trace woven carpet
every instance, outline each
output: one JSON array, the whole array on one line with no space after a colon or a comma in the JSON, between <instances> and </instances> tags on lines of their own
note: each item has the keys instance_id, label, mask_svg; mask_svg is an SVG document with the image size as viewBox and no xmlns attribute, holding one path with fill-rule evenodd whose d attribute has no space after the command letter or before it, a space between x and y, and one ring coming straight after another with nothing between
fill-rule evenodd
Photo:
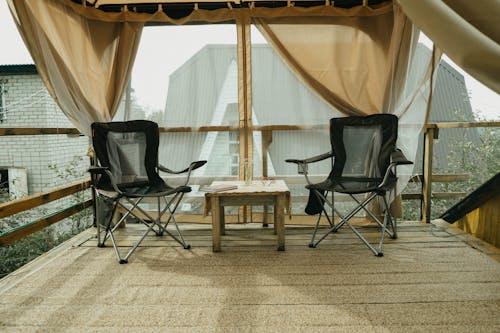
<instances>
[{"instance_id":1,"label":"woven carpet","mask_svg":"<svg viewBox=\"0 0 500 333\"><path fill-rule=\"evenodd\" d=\"M339 244L333 239L328 239L316 249L307 248L308 231L287 229L287 249L283 252L276 251L271 231L229 230L222 243L223 252L212 254L209 230L189 231L184 237L198 240L191 250L151 239L149 245L139 248L126 265L118 265L111 247L102 249L86 244L71 247L40 261L27 272L11 276L8 284L0 284L0 332L364 332L500 332L500 263L453 237L441 238L421 228L419 236L410 237L411 228L405 241L387 241L384 257L376 257L356 241ZM258 243L259 237L270 241L248 246L241 240L246 237ZM230 243L239 237L240 246Z\"/></svg>"}]
</instances>

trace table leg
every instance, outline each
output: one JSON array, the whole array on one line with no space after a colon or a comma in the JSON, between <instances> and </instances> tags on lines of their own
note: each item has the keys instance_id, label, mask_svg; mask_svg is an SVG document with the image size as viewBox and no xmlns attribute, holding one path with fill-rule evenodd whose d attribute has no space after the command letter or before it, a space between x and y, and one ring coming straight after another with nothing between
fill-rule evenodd
<instances>
[{"instance_id":1,"label":"table leg","mask_svg":"<svg viewBox=\"0 0 500 333\"><path fill-rule=\"evenodd\" d=\"M263 227L268 227L268 210L269 210L267 205L266 205L264 206L263 207Z\"/></svg>"},{"instance_id":2,"label":"table leg","mask_svg":"<svg viewBox=\"0 0 500 333\"><path fill-rule=\"evenodd\" d=\"M213 196L211 199L212 224L212 234L213 248L213 252L221 252L221 211L220 201L218 196Z\"/></svg>"},{"instance_id":3,"label":"table leg","mask_svg":"<svg viewBox=\"0 0 500 333\"><path fill-rule=\"evenodd\" d=\"M277 208L278 210L277 198L275 198L275 205L273 207L273 215L274 219L273 224L273 231L274 235L277 235Z\"/></svg>"},{"instance_id":4,"label":"table leg","mask_svg":"<svg viewBox=\"0 0 500 333\"><path fill-rule=\"evenodd\" d=\"M274 219L277 235L278 248L276 249L279 251L285 251L285 227L284 222L285 216L284 212L285 208L285 197L282 195L278 195L276 199L277 202L275 206Z\"/></svg>"},{"instance_id":5,"label":"table leg","mask_svg":"<svg viewBox=\"0 0 500 333\"><path fill-rule=\"evenodd\" d=\"M221 230L220 228L220 233L221 235L225 235L226 234L225 223L225 213L224 206L220 205L219 208L220 215L219 215Z\"/></svg>"}]
</instances>

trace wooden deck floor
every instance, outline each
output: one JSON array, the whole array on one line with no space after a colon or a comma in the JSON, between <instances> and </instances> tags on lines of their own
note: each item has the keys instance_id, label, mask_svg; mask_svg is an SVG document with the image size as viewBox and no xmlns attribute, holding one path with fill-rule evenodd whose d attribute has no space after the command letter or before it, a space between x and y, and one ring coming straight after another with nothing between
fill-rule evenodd
<instances>
[{"instance_id":1,"label":"wooden deck floor","mask_svg":"<svg viewBox=\"0 0 500 333\"><path fill-rule=\"evenodd\" d=\"M127 265L118 265L111 247L97 249L90 230L0 281L0 332L469 332L500 332L500 251L456 230L415 223L401 223L398 240L388 239L384 247L385 257L375 257L349 230L343 230L337 235L331 236L314 250L307 247L312 228L306 227L286 227L286 252L276 252L276 241L271 228L265 230L256 224L228 226L227 235L222 237L222 253L212 253L210 228L206 225L184 225L184 235L194 248L185 250L165 237L149 236ZM139 234L137 228L129 224L119 242L125 246Z\"/></svg>"}]
</instances>

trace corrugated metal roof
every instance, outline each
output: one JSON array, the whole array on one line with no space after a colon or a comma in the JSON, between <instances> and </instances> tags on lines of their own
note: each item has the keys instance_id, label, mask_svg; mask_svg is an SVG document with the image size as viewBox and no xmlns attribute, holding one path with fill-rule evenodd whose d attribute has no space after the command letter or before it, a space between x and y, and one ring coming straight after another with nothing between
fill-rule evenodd
<instances>
[{"instance_id":1,"label":"corrugated metal roof","mask_svg":"<svg viewBox=\"0 0 500 333\"><path fill-rule=\"evenodd\" d=\"M470 100L463 75L445 61L441 60L437 74L435 88L433 94L429 119L429 123L442 122L474 122L475 120L471 105ZM452 155L454 159L473 158L472 156L464 156L463 152L457 149L462 142L470 142L475 145L480 145L480 136L477 128L458 128L454 129L442 129L439 134L439 139L434 141L434 151L433 168L435 173L441 173L450 168L450 158ZM423 133L419 137L419 145L416 157L414 173L422 173L423 143ZM422 45L417 50L416 61L420 60L418 67L423 68L424 60L432 54L430 50ZM482 163L479 158L477 163Z\"/></svg>"}]
</instances>

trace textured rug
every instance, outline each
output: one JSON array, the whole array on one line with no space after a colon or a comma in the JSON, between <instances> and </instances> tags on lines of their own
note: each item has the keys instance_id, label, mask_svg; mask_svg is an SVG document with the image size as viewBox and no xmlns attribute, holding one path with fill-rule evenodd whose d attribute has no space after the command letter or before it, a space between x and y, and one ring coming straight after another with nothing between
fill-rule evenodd
<instances>
[{"instance_id":1,"label":"textured rug","mask_svg":"<svg viewBox=\"0 0 500 333\"><path fill-rule=\"evenodd\" d=\"M118 265L111 247L102 249L85 244L68 248L41 259L23 272L15 274L0 286L0 332L397 332L500 332L500 264L455 237L439 237L424 230L408 229L406 239L389 242L385 246L386 256L377 258L356 241L338 242L329 239L314 250L307 247L308 232L287 229L287 249L283 252L276 251L271 231L229 230L223 241L223 252L211 253L210 230L191 231L184 235L198 245L188 250L153 239L134 254L127 265ZM405 235L404 226L400 234Z\"/></svg>"}]
</instances>

